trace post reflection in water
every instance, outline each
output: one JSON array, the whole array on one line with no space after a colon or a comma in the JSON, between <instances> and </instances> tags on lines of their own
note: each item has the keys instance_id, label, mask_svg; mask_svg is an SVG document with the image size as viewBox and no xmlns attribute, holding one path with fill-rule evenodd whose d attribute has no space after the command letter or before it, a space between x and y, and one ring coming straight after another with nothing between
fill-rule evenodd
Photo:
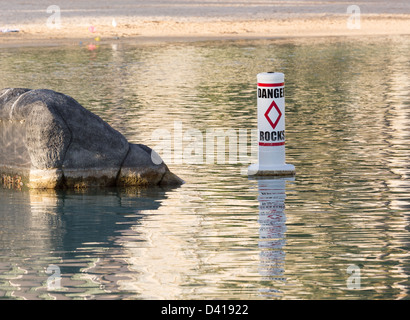
<instances>
[{"instance_id":1,"label":"post reflection in water","mask_svg":"<svg viewBox=\"0 0 410 320\"><path fill-rule=\"evenodd\" d=\"M285 267L285 254L284 247L286 243L285 235L286 231L286 225L285 202L286 194L285 189L286 185L286 181L293 181L294 177L277 178L267 177L259 177L258 182L259 220L260 227L259 232L260 264L259 273L262 277L262 281L273 281L273 285L280 285L286 282L286 277L284 277ZM264 288L260 290L261 295L266 296L279 297L283 291L275 288Z\"/></svg>"}]
</instances>

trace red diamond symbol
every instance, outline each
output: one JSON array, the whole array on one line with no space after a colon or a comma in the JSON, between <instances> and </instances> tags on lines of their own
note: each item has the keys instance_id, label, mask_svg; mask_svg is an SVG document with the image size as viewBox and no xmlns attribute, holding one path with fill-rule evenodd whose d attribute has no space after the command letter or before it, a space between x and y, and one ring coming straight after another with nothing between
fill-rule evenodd
<instances>
[{"instance_id":1,"label":"red diamond symbol","mask_svg":"<svg viewBox=\"0 0 410 320\"><path fill-rule=\"evenodd\" d=\"M282 115L282 114L279 108L275 102L274 99L267 110L264 115L265 117L268 121L272 127L274 129L275 129ZM272 121L272 120L269 116L269 114L273 107L277 110L278 114L277 115L276 120Z\"/></svg>"}]
</instances>

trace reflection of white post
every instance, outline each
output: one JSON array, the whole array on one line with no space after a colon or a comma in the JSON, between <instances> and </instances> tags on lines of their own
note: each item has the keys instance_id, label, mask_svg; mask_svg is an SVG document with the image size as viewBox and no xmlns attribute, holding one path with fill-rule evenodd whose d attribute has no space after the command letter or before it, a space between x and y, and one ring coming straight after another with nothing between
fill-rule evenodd
<instances>
[{"instance_id":1,"label":"reflection of white post","mask_svg":"<svg viewBox=\"0 0 410 320\"><path fill-rule=\"evenodd\" d=\"M285 279L281 277L284 272L285 253L283 250L285 243L286 222L285 207L285 197L286 199L285 187L286 181L295 179L291 177L290 178L264 179L258 179L259 203L260 242L259 240L260 254L260 275L268 277L269 280L279 280L284 281ZM271 293L272 289L265 288L261 290L262 293L267 290ZM278 290L272 290L275 292Z\"/></svg>"},{"instance_id":2,"label":"reflection of white post","mask_svg":"<svg viewBox=\"0 0 410 320\"><path fill-rule=\"evenodd\" d=\"M258 126L258 142L259 146L258 155L258 163L248 166L248 175L273 176L295 175L295 166L285 163L285 109L284 86L284 74L275 72L266 72L257 74L257 79L258 83L257 92Z\"/></svg>"}]
</instances>

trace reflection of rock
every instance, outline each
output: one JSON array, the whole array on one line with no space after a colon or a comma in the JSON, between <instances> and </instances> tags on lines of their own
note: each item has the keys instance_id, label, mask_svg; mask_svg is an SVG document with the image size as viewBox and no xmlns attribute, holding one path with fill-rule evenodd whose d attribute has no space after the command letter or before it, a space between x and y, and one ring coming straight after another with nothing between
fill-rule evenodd
<instances>
[{"instance_id":1,"label":"reflection of rock","mask_svg":"<svg viewBox=\"0 0 410 320\"><path fill-rule=\"evenodd\" d=\"M75 100L63 94L48 90L12 89L5 89L0 92L0 147L2 151L0 157L0 172L9 176L21 175L25 184L32 188L60 188L64 187L75 188L94 186L112 186L119 185L123 186L177 184L181 184L182 180L170 172L167 166L162 161L154 163L151 158L151 149L143 145L137 145L129 144L125 137L97 116L84 108Z\"/></svg>"},{"instance_id":2,"label":"reflection of rock","mask_svg":"<svg viewBox=\"0 0 410 320\"><path fill-rule=\"evenodd\" d=\"M129 241L143 245L140 235L132 230L132 226L144 219L147 210L157 210L161 204L160 200L165 198L167 189L156 187L148 189L132 188L121 190L114 188L99 190L95 189L83 190L43 190L37 189L17 191L0 188L0 220L2 224L0 235L0 275L0 297L7 297L31 299L50 298L66 299L76 297L92 298L99 294L104 294L107 298L109 291L117 293L122 281L135 275L135 271L129 271L129 267L123 247L123 243ZM61 290L48 290L47 281L50 276L46 271L51 264L57 266L61 275ZM119 298L114 293L112 298Z\"/></svg>"},{"instance_id":3,"label":"reflection of rock","mask_svg":"<svg viewBox=\"0 0 410 320\"><path fill-rule=\"evenodd\" d=\"M283 249L285 242L286 223L285 206L285 197L286 199L285 186L286 180L291 180L294 178L281 178L271 179L258 179L259 203L260 242L259 240L260 254L260 274L270 280L275 280L284 281L283 275L284 271L285 253ZM276 293L281 292L275 289L271 289L262 293L268 294L272 292Z\"/></svg>"}]
</instances>

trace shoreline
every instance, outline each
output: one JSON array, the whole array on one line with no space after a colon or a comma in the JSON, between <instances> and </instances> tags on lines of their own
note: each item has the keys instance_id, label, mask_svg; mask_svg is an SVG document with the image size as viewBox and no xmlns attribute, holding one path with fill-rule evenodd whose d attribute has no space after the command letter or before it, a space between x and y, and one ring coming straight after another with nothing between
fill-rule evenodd
<instances>
[{"instance_id":1,"label":"shoreline","mask_svg":"<svg viewBox=\"0 0 410 320\"><path fill-rule=\"evenodd\" d=\"M284 40L319 38L346 37L354 39L366 37L410 35L410 14L361 14L360 29L351 29L347 27L348 15L331 15L322 14L279 19L260 19L244 20L240 19L212 20L191 19L185 22L175 19L152 20L127 18L118 18L118 23L114 28L109 17L94 17L92 26L87 20L79 18L66 18L59 29L47 27L46 23L21 24L18 28L20 32L0 33L0 48L76 45L81 42L99 45L119 42L145 45L175 42L188 42L226 40L269 40L273 39ZM94 28L91 33L90 26Z\"/></svg>"}]
</instances>

